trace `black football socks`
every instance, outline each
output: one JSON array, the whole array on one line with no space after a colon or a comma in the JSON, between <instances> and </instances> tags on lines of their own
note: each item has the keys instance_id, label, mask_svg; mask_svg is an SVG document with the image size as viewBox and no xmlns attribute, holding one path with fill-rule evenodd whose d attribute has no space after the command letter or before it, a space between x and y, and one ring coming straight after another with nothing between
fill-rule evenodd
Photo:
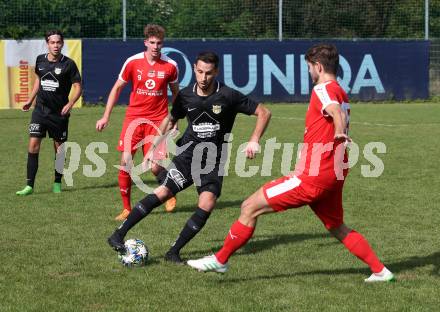
<instances>
[{"instance_id":1,"label":"black football socks","mask_svg":"<svg viewBox=\"0 0 440 312\"><path fill-rule=\"evenodd\" d=\"M180 251L193 237L195 237L199 231L203 228L211 213L199 208L197 208L193 215L189 218L177 239L173 244L169 251L178 255Z\"/></svg>"},{"instance_id":2,"label":"black football socks","mask_svg":"<svg viewBox=\"0 0 440 312\"><path fill-rule=\"evenodd\" d=\"M144 218L156 207L160 206L162 203L157 196L153 193L148 195L143 199L136 204L135 205L125 221L121 225L117 230L120 235L124 238L128 231Z\"/></svg>"},{"instance_id":3,"label":"black football socks","mask_svg":"<svg viewBox=\"0 0 440 312\"><path fill-rule=\"evenodd\" d=\"M28 155L27 166L27 185L33 188L34 186L35 179L38 169L38 163L39 153L30 153L29 151Z\"/></svg>"},{"instance_id":4,"label":"black football socks","mask_svg":"<svg viewBox=\"0 0 440 312\"><path fill-rule=\"evenodd\" d=\"M54 181L56 183L61 183L61 182L63 175L64 174L59 173L55 168Z\"/></svg>"}]
</instances>

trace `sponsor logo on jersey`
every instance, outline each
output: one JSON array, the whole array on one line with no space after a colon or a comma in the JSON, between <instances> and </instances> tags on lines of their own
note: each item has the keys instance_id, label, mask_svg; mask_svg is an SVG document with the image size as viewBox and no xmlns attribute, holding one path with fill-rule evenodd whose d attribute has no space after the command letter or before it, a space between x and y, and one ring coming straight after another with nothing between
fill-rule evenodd
<instances>
[{"instance_id":1,"label":"sponsor logo on jersey","mask_svg":"<svg viewBox=\"0 0 440 312\"><path fill-rule=\"evenodd\" d=\"M147 76L151 78L154 78L155 76L155 71L153 70L149 70Z\"/></svg>"},{"instance_id":2,"label":"sponsor logo on jersey","mask_svg":"<svg viewBox=\"0 0 440 312\"><path fill-rule=\"evenodd\" d=\"M212 108L212 110L214 114L218 114L220 113L222 109L221 105L213 105Z\"/></svg>"},{"instance_id":3,"label":"sponsor logo on jersey","mask_svg":"<svg viewBox=\"0 0 440 312\"><path fill-rule=\"evenodd\" d=\"M148 90L137 88L136 93L140 95L149 96L163 96L163 91L161 90Z\"/></svg>"},{"instance_id":4,"label":"sponsor logo on jersey","mask_svg":"<svg viewBox=\"0 0 440 312\"><path fill-rule=\"evenodd\" d=\"M197 133L197 137L202 138L208 138L215 137L218 130L219 132L220 128L220 123L215 119L205 112L203 112L195 119L193 124L192 127L193 131Z\"/></svg>"},{"instance_id":5,"label":"sponsor logo on jersey","mask_svg":"<svg viewBox=\"0 0 440 312\"><path fill-rule=\"evenodd\" d=\"M183 188L184 184L187 180L179 170L173 168L168 171L168 177L169 177L175 182L178 187Z\"/></svg>"},{"instance_id":6,"label":"sponsor logo on jersey","mask_svg":"<svg viewBox=\"0 0 440 312\"><path fill-rule=\"evenodd\" d=\"M163 71L158 71L157 73L157 77L163 79L165 76L165 72Z\"/></svg>"},{"instance_id":7,"label":"sponsor logo on jersey","mask_svg":"<svg viewBox=\"0 0 440 312\"><path fill-rule=\"evenodd\" d=\"M41 79L41 85L43 90L46 91L52 91L50 92L56 91L56 90L59 86L59 82L51 72L47 72Z\"/></svg>"},{"instance_id":8,"label":"sponsor logo on jersey","mask_svg":"<svg viewBox=\"0 0 440 312\"><path fill-rule=\"evenodd\" d=\"M193 125L193 130L196 132L208 132L220 130L220 124L204 123L199 123L201 124Z\"/></svg>"},{"instance_id":9,"label":"sponsor logo on jersey","mask_svg":"<svg viewBox=\"0 0 440 312\"><path fill-rule=\"evenodd\" d=\"M59 75L61 73L62 69L58 67L55 67L54 71L56 75Z\"/></svg>"},{"instance_id":10,"label":"sponsor logo on jersey","mask_svg":"<svg viewBox=\"0 0 440 312\"><path fill-rule=\"evenodd\" d=\"M146 88L149 89L149 90L154 89L154 88L156 84L154 80L152 79L148 79L145 83Z\"/></svg>"}]
</instances>

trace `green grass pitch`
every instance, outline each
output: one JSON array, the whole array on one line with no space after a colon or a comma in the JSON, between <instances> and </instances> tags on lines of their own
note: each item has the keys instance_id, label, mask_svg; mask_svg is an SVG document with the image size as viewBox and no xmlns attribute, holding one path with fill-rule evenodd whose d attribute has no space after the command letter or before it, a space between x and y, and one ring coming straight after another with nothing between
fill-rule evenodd
<instances>
[{"instance_id":1,"label":"green grass pitch","mask_svg":"<svg viewBox=\"0 0 440 312\"><path fill-rule=\"evenodd\" d=\"M25 183L29 114L11 110L0 110L1 133L0 184L0 285L0 311L438 311L440 282L440 162L439 151L440 125L440 103L390 104L354 104L351 111L351 136L362 149L369 142L379 141L386 144L386 154L377 154L384 162L384 173L378 178L366 178L361 175L361 166L370 164L362 155L351 171L345 186L344 198L346 223L360 232L367 238L379 256L396 275L397 283L366 285L362 280L370 275L367 267L332 239L308 207L261 217L252 241L230 259L231 270L223 275L197 272L186 266L175 266L164 262L163 256L196 206L197 195L193 187L179 194L176 212L168 215L161 206L157 208L128 234L127 238L135 237L144 240L150 251L149 264L144 268L126 269L118 262L116 254L107 245L106 238L119 223L112 220L121 209L117 180L118 153L115 149L125 109L118 106L113 113L109 127L99 134L94 127L103 112L103 107L91 107L75 110L71 116L69 139L78 143L82 150L79 168L73 175L74 187L63 186L62 194L52 194L53 166L53 149L50 139L44 139L40 155L40 165L34 194L24 198L14 195ZM202 232L181 251L185 259L207 255L220 248L230 225L238 218L241 201L265 182L279 176L281 152L276 150L271 176L237 177L233 169L238 145L245 141L253 129L255 118L240 115L236 122L229 176L225 178L222 195L215 210ZM273 117L263 141L276 136L278 142L300 143L304 128L305 105L269 105ZM105 175L92 178L83 176L83 165L94 165L85 156L84 150L91 141L102 141L108 145L108 153L100 154L107 166ZM145 195L135 187L132 193L133 202ZM155 184L150 173L144 177L149 186ZM260 156L246 165L262 165Z\"/></svg>"}]
</instances>

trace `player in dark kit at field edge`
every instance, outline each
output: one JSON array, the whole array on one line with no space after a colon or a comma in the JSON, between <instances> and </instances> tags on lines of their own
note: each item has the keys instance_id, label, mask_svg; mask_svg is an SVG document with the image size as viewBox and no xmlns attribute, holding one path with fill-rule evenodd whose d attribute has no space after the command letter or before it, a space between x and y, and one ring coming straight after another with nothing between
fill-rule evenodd
<instances>
[{"instance_id":1,"label":"player in dark kit at field edge","mask_svg":"<svg viewBox=\"0 0 440 312\"><path fill-rule=\"evenodd\" d=\"M47 132L53 140L56 155L63 152L58 148L67 140L68 134L68 123L71 109L79 98L82 91L80 74L74 61L61 53L64 43L64 39L62 33L56 30L46 32L45 39L47 43L48 53L39 55L36 60L35 72L37 76L28 102L21 109L28 112L36 96L36 105L31 117L31 121L29 125L29 134L30 136L28 148L27 173L27 186L22 190L15 193L18 195L29 195L33 193L35 177L38 169L38 159L41 142ZM61 184L62 174L55 169L55 178L53 186L53 193L61 193ZM73 85L74 93L70 100L68 96Z\"/></svg>"},{"instance_id":2,"label":"player in dark kit at field edge","mask_svg":"<svg viewBox=\"0 0 440 312\"><path fill-rule=\"evenodd\" d=\"M153 193L148 195L137 203L125 221L108 239L109 245L119 252L125 252L124 238L130 229L164 201L195 183L199 196L198 205L194 213L188 220L174 243L165 256L165 260L180 264L184 263L180 257L180 250L203 228L215 206L217 200L221 193L224 168L227 157L227 149L222 150L233 126L237 113L257 116L256 126L244 151L247 158L254 158L259 148L259 141L270 119L270 111L261 104L255 102L239 92L226 86L215 79L218 73L219 57L210 51L199 54L194 65L194 70L197 82L181 90L178 94L170 114L161 125L160 129L163 133L174 126L178 119L187 118L188 126L178 143L178 151L171 164L167 169L161 173L161 185L155 189Z\"/></svg>"}]
</instances>

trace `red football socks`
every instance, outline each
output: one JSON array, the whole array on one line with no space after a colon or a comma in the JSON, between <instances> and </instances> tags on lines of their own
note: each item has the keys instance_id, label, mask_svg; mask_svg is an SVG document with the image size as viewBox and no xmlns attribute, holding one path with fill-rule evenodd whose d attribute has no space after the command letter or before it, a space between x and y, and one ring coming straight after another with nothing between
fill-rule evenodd
<instances>
[{"instance_id":1,"label":"red football socks","mask_svg":"<svg viewBox=\"0 0 440 312\"><path fill-rule=\"evenodd\" d=\"M380 261L366 239L362 235L357 232L353 230L341 241L350 252L361 260L368 265L373 273L379 273L385 267Z\"/></svg>"},{"instance_id":2,"label":"red football socks","mask_svg":"<svg viewBox=\"0 0 440 312\"><path fill-rule=\"evenodd\" d=\"M118 176L118 181L124 209L131 211L130 194L131 196L131 179L130 175L126 171L120 170Z\"/></svg>"},{"instance_id":3,"label":"red football socks","mask_svg":"<svg viewBox=\"0 0 440 312\"><path fill-rule=\"evenodd\" d=\"M215 255L218 261L223 264L227 263L229 258L234 252L240 248L245 245L252 236L255 228L244 225L237 220L231 227L228 234L225 239L224 244L220 251L218 251Z\"/></svg>"}]
</instances>

